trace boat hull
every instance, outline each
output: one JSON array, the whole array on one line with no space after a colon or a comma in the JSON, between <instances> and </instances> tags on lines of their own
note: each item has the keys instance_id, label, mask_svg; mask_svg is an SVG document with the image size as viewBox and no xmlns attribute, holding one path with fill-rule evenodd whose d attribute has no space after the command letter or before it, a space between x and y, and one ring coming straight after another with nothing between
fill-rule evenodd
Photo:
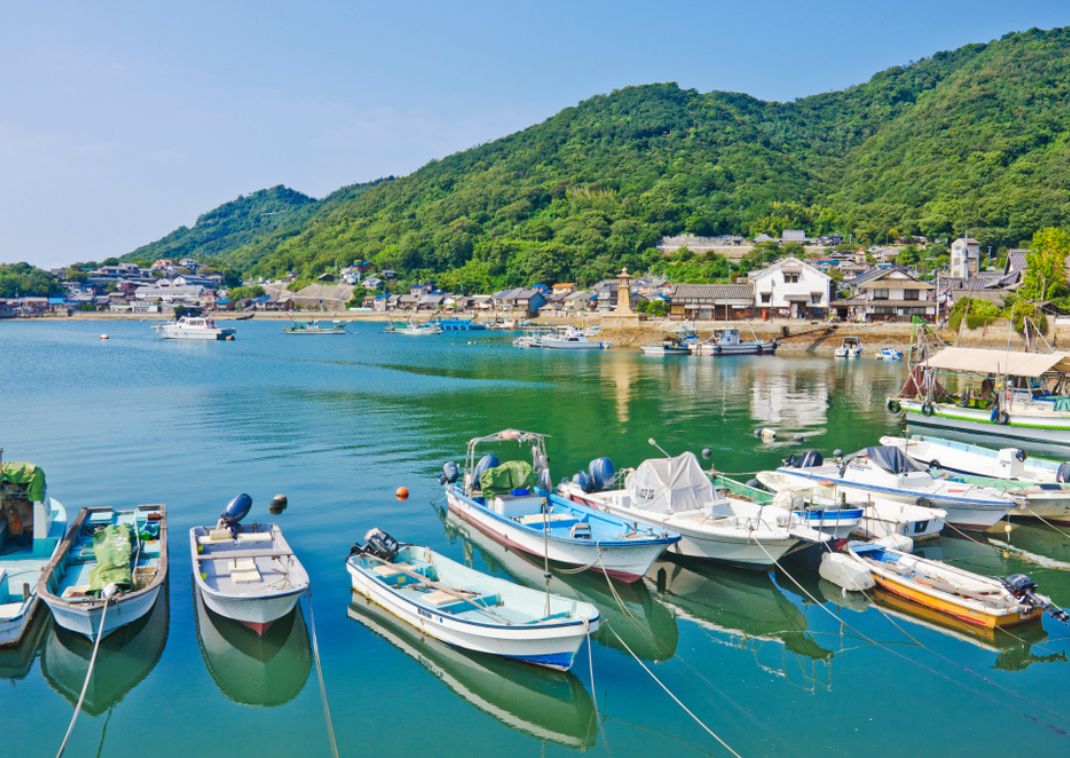
<instances>
[{"instance_id":1,"label":"boat hull","mask_svg":"<svg viewBox=\"0 0 1070 758\"><path fill-rule=\"evenodd\" d=\"M545 338L539 341L539 347L547 349L576 350L600 350L609 348L609 344L605 342L571 341Z\"/></svg>"},{"instance_id":2,"label":"boat hull","mask_svg":"<svg viewBox=\"0 0 1070 758\"><path fill-rule=\"evenodd\" d=\"M452 618L447 614L439 614L407 601L347 563L353 590L406 623L441 642L471 651L494 655L563 671L570 669L579 648L589 633L598 628L597 618L587 623L580 621L544 627L521 625L506 627L488 624L466 623Z\"/></svg>"},{"instance_id":3,"label":"boat hull","mask_svg":"<svg viewBox=\"0 0 1070 758\"><path fill-rule=\"evenodd\" d=\"M1024 447L1035 449L1038 443L1070 447L1070 417L1042 417L1011 413L1006 424L1000 424L992 420L988 410L964 408L954 405L932 404L933 415L922 413L923 401L899 398L889 398L889 402L893 400L902 408L909 426L927 429L952 430L986 436L990 445L992 436L1019 443Z\"/></svg>"},{"instance_id":4,"label":"boat hull","mask_svg":"<svg viewBox=\"0 0 1070 758\"><path fill-rule=\"evenodd\" d=\"M707 356L761 355L766 354L774 354L778 346L776 343L757 343L751 344L744 343L732 345L718 345L700 344L695 346L692 350L696 355Z\"/></svg>"},{"instance_id":5,"label":"boat hull","mask_svg":"<svg viewBox=\"0 0 1070 758\"><path fill-rule=\"evenodd\" d=\"M989 629L1007 627L1029 622L1037 619L1044 613L1039 609L1026 614L1015 612L997 615L974 609L936 597L921 591L905 582L898 581L882 574L874 573L874 579L880 587L901 597L969 624Z\"/></svg>"},{"instance_id":6,"label":"boat hull","mask_svg":"<svg viewBox=\"0 0 1070 758\"><path fill-rule=\"evenodd\" d=\"M157 585L144 592L121 598L108 606L104 627L100 632L100 637L106 637L113 632L143 617L153 608L159 595L162 585ZM63 602L52 604L46 596L45 601L48 605L57 624L64 628L93 640L97 638L101 617L104 612L103 603L85 604L89 607L82 607Z\"/></svg>"},{"instance_id":7,"label":"boat hull","mask_svg":"<svg viewBox=\"0 0 1070 758\"><path fill-rule=\"evenodd\" d=\"M234 335L235 331L231 329L197 330L189 330L168 328L168 325L162 325L157 329L157 333L161 339L199 340L214 341L224 340Z\"/></svg>"},{"instance_id":8,"label":"boat hull","mask_svg":"<svg viewBox=\"0 0 1070 758\"><path fill-rule=\"evenodd\" d=\"M586 567L595 572L605 571L608 575L625 583L631 583L640 579L666 548L666 543L661 541L603 548L597 541L587 544L565 543L555 540L544 541L541 531L527 530L513 525L509 519L501 518L451 490L447 494L448 507L451 512L496 541L541 559L546 551L549 560L555 564L572 568Z\"/></svg>"},{"instance_id":9,"label":"boat hull","mask_svg":"<svg viewBox=\"0 0 1070 758\"><path fill-rule=\"evenodd\" d=\"M0 647L4 647L17 645L22 639L31 622L40 600L35 593L28 602L23 602L19 613L0 618Z\"/></svg>"},{"instance_id":10,"label":"boat hull","mask_svg":"<svg viewBox=\"0 0 1070 758\"><path fill-rule=\"evenodd\" d=\"M236 621L248 627L262 637L274 622L292 612L308 588L300 588L288 593L274 597L249 599L237 597L229 597L211 592L202 587L198 587L203 604L219 616Z\"/></svg>"}]
</instances>

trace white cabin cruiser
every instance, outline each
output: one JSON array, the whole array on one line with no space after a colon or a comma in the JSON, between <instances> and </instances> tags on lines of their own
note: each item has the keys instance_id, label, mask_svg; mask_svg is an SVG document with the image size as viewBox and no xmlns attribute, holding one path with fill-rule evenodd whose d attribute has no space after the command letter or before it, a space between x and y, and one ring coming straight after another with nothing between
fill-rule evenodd
<instances>
[{"instance_id":1,"label":"white cabin cruiser","mask_svg":"<svg viewBox=\"0 0 1070 758\"><path fill-rule=\"evenodd\" d=\"M836 348L834 355L837 358L857 358L861 357L863 346L860 338L855 336L846 336L843 339L840 347Z\"/></svg>"},{"instance_id":2,"label":"white cabin cruiser","mask_svg":"<svg viewBox=\"0 0 1070 758\"><path fill-rule=\"evenodd\" d=\"M177 321L154 325L153 329L161 339L214 340L232 340L237 330L231 328L222 328L217 326L214 320L201 317L182 316Z\"/></svg>"},{"instance_id":3,"label":"white cabin cruiser","mask_svg":"<svg viewBox=\"0 0 1070 758\"><path fill-rule=\"evenodd\" d=\"M818 543L827 541L829 536L809 527L803 517L781 508L731 496L713 486L694 454L687 452L674 457L650 459L626 475L623 489L604 491L587 491L581 482L571 481L560 484L559 492L577 502L621 517L655 525L681 535L680 541L668 549L669 553L722 562L748 568L764 570L801 543ZM603 459L597 459L592 465L592 471Z\"/></svg>"}]
</instances>

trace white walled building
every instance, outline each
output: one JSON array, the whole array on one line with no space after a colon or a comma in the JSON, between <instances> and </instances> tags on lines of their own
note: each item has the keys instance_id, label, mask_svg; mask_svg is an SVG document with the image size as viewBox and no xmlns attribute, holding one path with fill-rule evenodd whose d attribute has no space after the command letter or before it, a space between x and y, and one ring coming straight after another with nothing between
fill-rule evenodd
<instances>
[{"instance_id":1,"label":"white walled building","mask_svg":"<svg viewBox=\"0 0 1070 758\"><path fill-rule=\"evenodd\" d=\"M830 300L831 278L813 265L794 257L789 257L775 262L766 268L747 275L754 286L755 309L758 314L796 318L823 317L828 311Z\"/></svg>"},{"instance_id":2,"label":"white walled building","mask_svg":"<svg viewBox=\"0 0 1070 758\"><path fill-rule=\"evenodd\" d=\"M979 242L973 238L961 237L952 242L950 250L950 276L964 279L978 273L979 268L980 252Z\"/></svg>"}]
</instances>

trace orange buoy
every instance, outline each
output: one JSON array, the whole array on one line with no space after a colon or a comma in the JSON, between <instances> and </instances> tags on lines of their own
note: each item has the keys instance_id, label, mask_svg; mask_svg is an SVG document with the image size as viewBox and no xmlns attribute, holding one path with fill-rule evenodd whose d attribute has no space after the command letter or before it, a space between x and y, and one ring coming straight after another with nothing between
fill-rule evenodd
<instances>
[{"instance_id":1,"label":"orange buoy","mask_svg":"<svg viewBox=\"0 0 1070 758\"><path fill-rule=\"evenodd\" d=\"M407 500L409 496L409 492L408 488L402 486L398 487L395 493L397 499L401 501Z\"/></svg>"}]
</instances>

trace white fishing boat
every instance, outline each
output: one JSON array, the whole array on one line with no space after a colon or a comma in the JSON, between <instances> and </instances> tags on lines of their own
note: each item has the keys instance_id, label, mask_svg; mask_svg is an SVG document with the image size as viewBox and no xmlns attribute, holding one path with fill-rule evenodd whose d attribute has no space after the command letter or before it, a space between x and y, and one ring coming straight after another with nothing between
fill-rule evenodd
<instances>
[{"instance_id":1,"label":"white fishing boat","mask_svg":"<svg viewBox=\"0 0 1070 758\"><path fill-rule=\"evenodd\" d=\"M42 572L57 551L66 531L67 515L64 506L47 495L45 474L39 466L23 462L3 462L0 454L0 647L17 645L24 637L39 603L37 587Z\"/></svg>"},{"instance_id":2,"label":"white fishing boat","mask_svg":"<svg viewBox=\"0 0 1070 758\"><path fill-rule=\"evenodd\" d=\"M660 343L639 346L645 355L660 357L668 356L687 355L691 354L692 346L699 342L699 336L692 326L681 326L674 335L666 336Z\"/></svg>"},{"instance_id":3,"label":"white fishing boat","mask_svg":"<svg viewBox=\"0 0 1070 758\"><path fill-rule=\"evenodd\" d=\"M1001 628L1037 620L1047 610L1057 619L1067 622L1066 614L1051 603L1050 599L1036 592L1036 584L1028 577L1018 574L1001 579L979 575L948 564L923 558L882 544L878 542L848 542L847 552L858 563L868 569L879 586L917 604L948 615L965 622L987 628Z\"/></svg>"},{"instance_id":4,"label":"white fishing boat","mask_svg":"<svg viewBox=\"0 0 1070 758\"><path fill-rule=\"evenodd\" d=\"M309 588L308 574L288 544L278 526L257 524L245 526L241 524L252 505L252 499L243 493L229 503L214 528L200 526L190 529L190 544L195 586L205 605L220 616L237 621L263 636L273 623L293 611L300 598Z\"/></svg>"},{"instance_id":5,"label":"white fishing boat","mask_svg":"<svg viewBox=\"0 0 1070 758\"><path fill-rule=\"evenodd\" d=\"M599 612L593 605L528 588L471 569L426 547L400 544L381 530L374 529L365 534L365 545L355 544L346 562L353 589L409 624L437 640L469 650L561 670L570 670L580 645L599 627Z\"/></svg>"},{"instance_id":6,"label":"white fishing boat","mask_svg":"<svg viewBox=\"0 0 1070 758\"><path fill-rule=\"evenodd\" d=\"M541 347L541 342L543 335L538 333L528 333L515 338L512 342L514 347L523 348L537 348Z\"/></svg>"},{"instance_id":7,"label":"white fishing boat","mask_svg":"<svg viewBox=\"0 0 1070 758\"><path fill-rule=\"evenodd\" d=\"M590 339L593 333L571 326L562 331L541 336L538 346L545 349L586 350L602 350L611 348L611 341L594 341Z\"/></svg>"},{"instance_id":8,"label":"white fishing boat","mask_svg":"<svg viewBox=\"0 0 1070 758\"><path fill-rule=\"evenodd\" d=\"M408 336L427 336L440 334L444 331L439 324L432 322L419 323L410 321L403 326L392 329L393 332Z\"/></svg>"},{"instance_id":9,"label":"white fishing boat","mask_svg":"<svg viewBox=\"0 0 1070 758\"><path fill-rule=\"evenodd\" d=\"M779 345L775 340L769 341L754 339L750 341L743 341L738 329L734 328L717 329L709 340L695 342L690 345L691 352L696 355L708 356L751 355L774 354Z\"/></svg>"},{"instance_id":10,"label":"white fishing boat","mask_svg":"<svg viewBox=\"0 0 1070 758\"><path fill-rule=\"evenodd\" d=\"M668 548L669 553L762 570L771 566L799 544L827 542L830 536L809 527L804 519L774 505L766 505L733 497L713 487L694 454L686 452L675 457L648 459L626 475L623 489L593 490L574 480L562 483L558 491L577 502L625 518L651 524L682 536L680 541Z\"/></svg>"},{"instance_id":11,"label":"white fishing boat","mask_svg":"<svg viewBox=\"0 0 1070 758\"><path fill-rule=\"evenodd\" d=\"M843 338L840 346L835 349L834 357L839 358L847 358L849 359L861 357L863 347L861 339L855 336L847 336Z\"/></svg>"},{"instance_id":12,"label":"white fishing boat","mask_svg":"<svg viewBox=\"0 0 1070 758\"><path fill-rule=\"evenodd\" d=\"M864 501L869 497L943 509L946 513L946 523L961 529L986 530L1003 518L1017 504L1013 498L998 490L962 482L935 478L896 447L883 446L867 448L836 462L808 466L799 464L782 466L774 472L764 472L757 477L764 485L773 489L798 489L800 483L817 483L831 489L836 500L844 498L852 502Z\"/></svg>"},{"instance_id":13,"label":"white fishing boat","mask_svg":"<svg viewBox=\"0 0 1070 758\"><path fill-rule=\"evenodd\" d=\"M1012 516L1033 517L1064 524L1070 523L1070 486L1066 483L1070 475L1070 463L1030 458L1022 448L1005 448L995 450L965 443L933 437L898 437L886 436L881 438L881 445L895 446L920 465L928 466L934 476L978 484L1002 491L1015 498L1019 502L1011 512Z\"/></svg>"},{"instance_id":14,"label":"white fishing boat","mask_svg":"<svg viewBox=\"0 0 1070 758\"><path fill-rule=\"evenodd\" d=\"M887 399L886 408L895 415L903 411L910 426L941 432L953 431L975 435L988 444L1007 442L1031 449L1070 446L1070 353L1033 353L994 349L946 347L933 354L927 349L918 349L919 358L911 367L909 376L898 394ZM954 391L945 386L954 384Z\"/></svg>"},{"instance_id":15,"label":"white fishing boat","mask_svg":"<svg viewBox=\"0 0 1070 758\"><path fill-rule=\"evenodd\" d=\"M153 608L167 578L167 545L166 508L162 503L121 510L105 507L83 508L39 579L37 591L59 625L92 639L104 637L142 617Z\"/></svg>"},{"instance_id":16,"label":"white fishing boat","mask_svg":"<svg viewBox=\"0 0 1070 758\"><path fill-rule=\"evenodd\" d=\"M326 335L343 335L347 333L345 322L340 321L320 320L308 320L306 321L296 321L283 329L284 333L290 335L303 335L307 336Z\"/></svg>"},{"instance_id":17,"label":"white fishing boat","mask_svg":"<svg viewBox=\"0 0 1070 758\"><path fill-rule=\"evenodd\" d=\"M222 328L217 326L214 320L201 317L184 316L175 321L156 325L153 328L161 339L212 340L229 340L234 338L236 330L232 328Z\"/></svg>"},{"instance_id":18,"label":"white fishing boat","mask_svg":"<svg viewBox=\"0 0 1070 758\"><path fill-rule=\"evenodd\" d=\"M508 429L495 434L469 440L463 474L454 463L445 463L443 478L449 511L501 543L569 568L583 568L611 576L627 583L637 581L663 552L681 538L679 534L593 509L553 494L543 435ZM513 443L528 447L528 456L534 465L519 459L502 463L494 453L475 460L478 446L493 443Z\"/></svg>"}]
</instances>

